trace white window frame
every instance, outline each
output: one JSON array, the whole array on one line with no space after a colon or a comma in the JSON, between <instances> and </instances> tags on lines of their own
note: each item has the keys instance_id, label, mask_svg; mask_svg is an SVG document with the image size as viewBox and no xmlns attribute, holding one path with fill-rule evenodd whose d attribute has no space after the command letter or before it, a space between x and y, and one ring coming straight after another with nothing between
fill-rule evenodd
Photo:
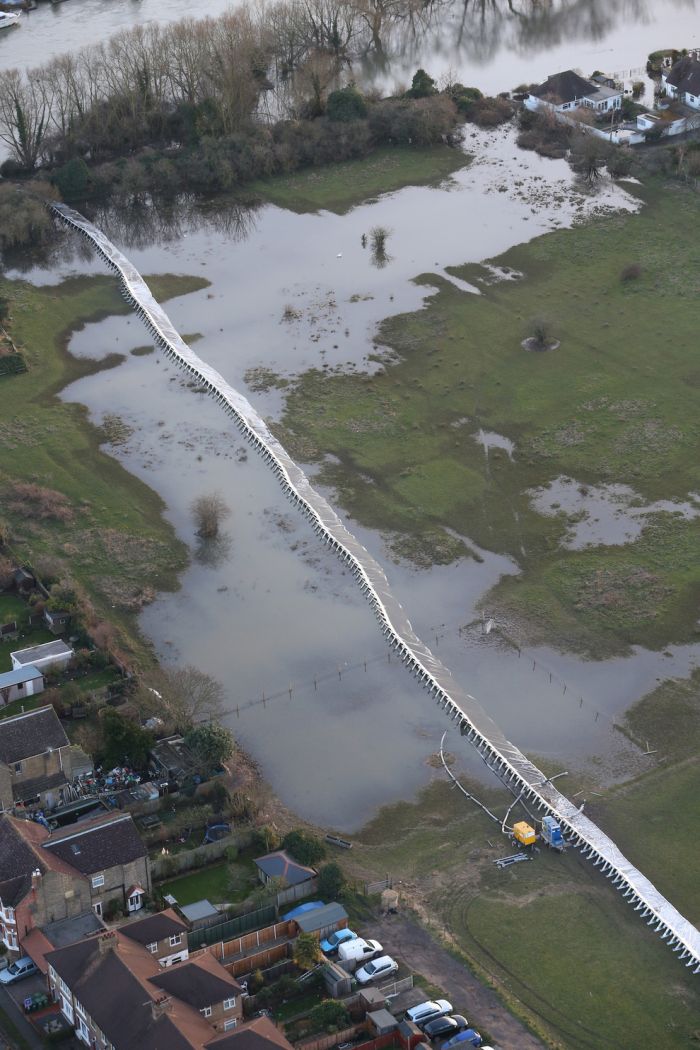
<instances>
[{"instance_id":1,"label":"white window frame","mask_svg":"<svg viewBox=\"0 0 700 1050\"><path fill-rule=\"evenodd\" d=\"M97 901L93 903L93 910L98 918L102 919L103 910L103 906L102 901Z\"/></svg>"},{"instance_id":2,"label":"white window frame","mask_svg":"<svg viewBox=\"0 0 700 1050\"><path fill-rule=\"evenodd\" d=\"M235 997L234 997L223 1000L223 1008L226 1012L226 1010L234 1009L236 1001Z\"/></svg>"},{"instance_id":3,"label":"white window frame","mask_svg":"<svg viewBox=\"0 0 700 1050\"><path fill-rule=\"evenodd\" d=\"M212 1011L212 1006L206 1006L199 1011L206 1018L211 1017Z\"/></svg>"},{"instance_id":4,"label":"white window frame","mask_svg":"<svg viewBox=\"0 0 700 1050\"><path fill-rule=\"evenodd\" d=\"M70 991L68 991L67 995L62 992L61 995L61 1011L71 1025L74 1025L74 1013L71 998Z\"/></svg>"},{"instance_id":5,"label":"white window frame","mask_svg":"<svg viewBox=\"0 0 700 1050\"><path fill-rule=\"evenodd\" d=\"M93 889L97 889L105 885L105 877L103 873L99 875L94 875L91 880L91 884Z\"/></svg>"},{"instance_id":6,"label":"white window frame","mask_svg":"<svg viewBox=\"0 0 700 1050\"><path fill-rule=\"evenodd\" d=\"M158 942L153 942L146 945L146 950L152 954L156 954L158 950Z\"/></svg>"},{"instance_id":7,"label":"white window frame","mask_svg":"<svg viewBox=\"0 0 700 1050\"><path fill-rule=\"evenodd\" d=\"M77 1019L77 1024L75 1030L76 1037L82 1040L89 1046L91 1045L91 1033L84 1017L79 1015Z\"/></svg>"},{"instance_id":8,"label":"white window frame","mask_svg":"<svg viewBox=\"0 0 700 1050\"><path fill-rule=\"evenodd\" d=\"M176 934L169 937L169 943L170 947L174 947L179 946L182 942L182 934Z\"/></svg>"},{"instance_id":9,"label":"white window frame","mask_svg":"<svg viewBox=\"0 0 700 1050\"><path fill-rule=\"evenodd\" d=\"M228 1031L231 1030L237 1026L237 1018L229 1018L224 1021L224 1031Z\"/></svg>"}]
</instances>

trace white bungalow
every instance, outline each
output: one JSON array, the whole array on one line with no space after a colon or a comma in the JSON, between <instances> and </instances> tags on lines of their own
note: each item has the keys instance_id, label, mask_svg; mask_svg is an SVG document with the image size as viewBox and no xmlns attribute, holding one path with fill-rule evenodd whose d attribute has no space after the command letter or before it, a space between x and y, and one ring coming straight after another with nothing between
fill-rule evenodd
<instances>
[{"instance_id":1,"label":"white bungalow","mask_svg":"<svg viewBox=\"0 0 700 1050\"><path fill-rule=\"evenodd\" d=\"M578 108L589 108L597 112L610 112L622 107L623 90L587 80L571 70L552 75L543 83L529 93L525 103L531 110L545 107L557 112L573 111Z\"/></svg>"},{"instance_id":2,"label":"white bungalow","mask_svg":"<svg viewBox=\"0 0 700 1050\"><path fill-rule=\"evenodd\" d=\"M682 58L673 65L671 69L662 73L662 81L668 97L677 99L692 108L700 111L700 60L689 55Z\"/></svg>"}]
</instances>

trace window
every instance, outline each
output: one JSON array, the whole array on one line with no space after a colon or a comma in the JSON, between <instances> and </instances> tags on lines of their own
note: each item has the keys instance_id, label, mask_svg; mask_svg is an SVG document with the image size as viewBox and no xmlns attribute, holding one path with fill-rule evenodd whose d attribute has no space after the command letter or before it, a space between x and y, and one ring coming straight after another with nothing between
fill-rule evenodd
<instances>
[{"instance_id":1,"label":"window","mask_svg":"<svg viewBox=\"0 0 700 1050\"><path fill-rule=\"evenodd\" d=\"M15 915L14 908L10 907L4 908L4 916L6 921L13 924L15 923Z\"/></svg>"},{"instance_id":2,"label":"window","mask_svg":"<svg viewBox=\"0 0 700 1050\"><path fill-rule=\"evenodd\" d=\"M228 1031L236 1027L237 1021L235 1018L232 1018L224 1021L224 1031Z\"/></svg>"},{"instance_id":3,"label":"window","mask_svg":"<svg viewBox=\"0 0 700 1050\"><path fill-rule=\"evenodd\" d=\"M98 918L102 918L103 910L102 902L98 901L93 903L93 909L95 913Z\"/></svg>"},{"instance_id":4,"label":"window","mask_svg":"<svg viewBox=\"0 0 700 1050\"><path fill-rule=\"evenodd\" d=\"M170 947L174 947L180 945L182 940L182 935L180 934L170 936L169 941Z\"/></svg>"},{"instance_id":5,"label":"window","mask_svg":"<svg viewBox=\"0 0 700 1050\"><path fill-rule=\"evenodd\" d=\"M86 1043L89 1047L91 1044L90 1033L86 1023L81 1017L78 1017L78 1024L76 1030L76 1036Z\"/></svg>"},{"instance_id":6,"label":"window","mask_svg":"<svg viewBox=\"0 0 700 1050\"><path fill-rule=\"evenodd\" d=\"M146 945L146 949L152 954L156 953L158 949L158 945L157 942L153 942Z\"/></svg>"},{"instance_id":7,"label":"window","mask_svg":"<svg viewBox=\"0 0 700 1050\"><path fill-rule=\"evenodd\" d=\"M21 773L22 769L22 762L17 762L15 763L14 764L14 773L17 774Z\"/></svg>"},{"instance_id":8,"label":"window","mask_svg":"<svg viewBox=\"0 0 700 1050\"><path fill-rule=\"evenodd\" d=\"M212 1012L212 1010L211 1006L207 1006L200 1010L200 1012L203 1016L207 1018L211 1016Z\"/></svg>"},{"instance_id":9,"label":"window","mask_svg":"<svg viewBox=\"0 0 700 1050\"><path fill-rule=\"evenodd\" d=\"M228 998L223 1001L223 1006L224 1010L229 1010L235 1008L235 997L233 998Z\"/></svg>"},{"instance_id":10,"label":"window","mask_svg":"<svg viewBox=\"0 0 700 1050\"><path fill-rule=\"evenodd\" d=\"M105 880L104 875L97 875L92 877L92 889L98 888L104 886Z\"/></svg>"}]
</instances>

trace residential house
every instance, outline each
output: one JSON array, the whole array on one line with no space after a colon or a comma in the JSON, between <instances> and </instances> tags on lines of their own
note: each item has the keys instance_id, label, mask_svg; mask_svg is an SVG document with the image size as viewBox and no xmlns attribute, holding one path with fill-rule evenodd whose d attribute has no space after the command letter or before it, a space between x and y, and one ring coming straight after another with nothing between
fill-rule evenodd
<instances>
[{"instance_id":1,"label":"residential house","mask_svg":"<svg viewBox=\"0 0 700 1050\"><path fill-rule=\"evenodd\" d=\"M40 930L37 926L22 938L22 953L30 957L44 976L48 978L48 963L45 956L50 952L106 930L104 923L90 910L79 915L59 920L46 924Z\"/></svg>"},{"instance_id":2,"label":"residential house","mask_svg":"<svg viewBox=\"0 0 700 1050\"><path fill-rule=\"evenodd\" d=\"M317 874L314 869L297 863L285 850L278 850L270 853L254 860L260 880L265 886L273 879L281 879L285 886L296 886L315 879Z\"/></svg>"},{"instance_id":3,"label":"residential house","mask_svg":"<svg viewBox=\"0 0 700 1050\"><path fill-rule=\"evenodd\" d=\"M22 668L5 672L0 674L0 704L5 705L16 700L21 700L39 693L44 689L44 676L35 666L30 664Z\"/></svg>"},{"instance_id":4,"label":"residential house","mask_svg":"<svg viewBox=\"0 0 700 1050\"><path fill-rule=\"evenodd\" d=\"M662 83L668 96L684 103L694 109L700 110L700 60L696 57L688 55L680 59L667 71L662 71Z\"/></svg>"},{"instance_id":5,"label":"residential house","mask_svg":"<svg viewBox=\"0 0 700 1050\"><path fill-rule=\"evenodd\" d=\"M65 633L70 625L71 619L71 614L64 610L58 611L45 609L43 615L45 624L53 634L58 635Z\"/></svg>"},{"instance_id":6,"label":"residential house","mask_svg":"<svg viewBox=\"0 0 700 1050\"><path fill-rule=\"evenodd\" d=\"M145 897L151 893L151 881L147 850L139 835L130 814L110 814L67 827L51 834L41 845L44 852L62 860L90 881L91 907L100 918L105 910L113 901L130 912L140 911Z\"/></svg>"},{"instance_id":7,"label":"residential house","mask_svg":"<svg viewBox=\"0 0 700 1050\"><path fill-rule=\"evenodd\" d=\"M168 908L163 911L131 922L120 929L123 936L138 943L157 959L160 966L165 967L187 960L189 955L187 938L188 924L182 920L172 908Z\"/></svg>"},{"instance_id":8,"label":"residential house","mask_svg":"<svg viewBox=\"0 0 700 1050\"><path fill-rule=\"evenodd\" d=\"M13 669L20 669L28 665L32 665L45 672L49 671L54 672L64 670L70 663L74 655L73 649L61 640L55 640L10 653Z\"/></svg>"},{"instance_id":9,"label":"residential house","mask_svg":"<svg viewBox=\"0 0 700 1050\"><path fill-rule=\"evenodd\" d=\"M68 1022L75 1025L77 1037L96 1050L291 1050L290 1044L267 1017L243 1025L240 987L207 950L184 962L163 970L152 955L120 929L84 940L50 953L47 957L50 988Z\"/></svg>"},{"instance_id":10,"label":"residential house","mask_svg":"<svg viewBox=\"0 0 700 1050\"><path fill-rule=\"evenodd\" d=\"M4 812L16 806L36 805L50 810L64 800L67 787L72 777L71 754L69 741L53 707L46 706L27 712L0 720L0 806Z\"/></svg>"},{"instance_id":11,"label":"residential house","mask_svg":"<svg viewBox=\"0 0 700 1050\"><path fill-rule=\"evenodd\" d=\"M610 112L622 108L623 90L583 78L572 70L550 75L546 81L530 91L525 101L525 105L532 109L547 108L556 112L566 112L581 108L591 109L598 113Z\"/></svg>"},{"instance_id":12,"label":"residential house","mask_svg":"<svg viewBox=\"0 0 700 1050\"><path fill-rule=\"evenodd\" d=\"M41 824L0 813L0 938L11 951L22 951L32 931L65 919L73 919L91 911L100 919L109 901L116 900L121 907L133 910L141 907L146 893L150 892L150 874L146 849L138 835L130 815L109 815L72 826L52 835Z\"/></svg>"}]
</instances>

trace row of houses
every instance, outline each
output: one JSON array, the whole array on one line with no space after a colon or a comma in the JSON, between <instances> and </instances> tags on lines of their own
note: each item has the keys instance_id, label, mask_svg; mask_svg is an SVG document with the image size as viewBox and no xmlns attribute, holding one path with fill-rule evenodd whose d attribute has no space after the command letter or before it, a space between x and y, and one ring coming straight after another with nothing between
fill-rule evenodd
<instances>
[{"instance_id":1,"label":"row of houses","mask_svg":"<svg viewBox=\"0 0 700 1050\"><path fill-rule=\"evenodd\" d=\"M614 123L615 114L621 112L624 95L622 87L611 79L601 75L588 79L571 70L551 75L546 81L529 91L523 102L531 110L548 110L564 121L573 121L577 111L592 111L596 117L611 117L606 127L591 126L587 130L617 144L635 144L647 141L648 133L654 131L664 136L677 135L697 127L700 122L700 93L700 61L696 54L684 56L661 74L662 96L658 110L638 114L634 121Z\"/></svg>"}]
</instances>

